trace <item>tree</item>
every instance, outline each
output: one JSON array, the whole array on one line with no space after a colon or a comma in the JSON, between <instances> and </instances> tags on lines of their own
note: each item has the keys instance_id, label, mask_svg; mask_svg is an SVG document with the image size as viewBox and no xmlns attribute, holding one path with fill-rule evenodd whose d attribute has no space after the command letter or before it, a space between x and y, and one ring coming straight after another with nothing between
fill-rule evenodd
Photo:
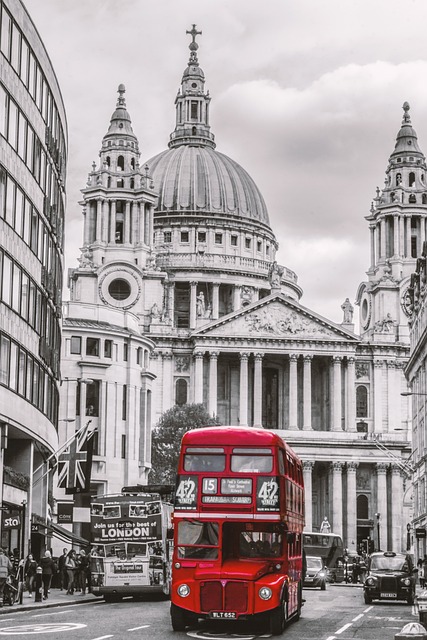
<instances>
[{"instance_id":1,"label":"tree","mask_svg":"<svg viewBox=\"0 0 427 640\"><path fill-rule=\"evenodd\" d=\"M203 404L187 404L185 405L176 405L162 414L159 421L152 432L152 468L150 473L149 482L153 483L174 484L176 476L181 440L186 431L200 427L216 426L220 424L216 417L210 416Z\"/></svg>"}]
</instances>

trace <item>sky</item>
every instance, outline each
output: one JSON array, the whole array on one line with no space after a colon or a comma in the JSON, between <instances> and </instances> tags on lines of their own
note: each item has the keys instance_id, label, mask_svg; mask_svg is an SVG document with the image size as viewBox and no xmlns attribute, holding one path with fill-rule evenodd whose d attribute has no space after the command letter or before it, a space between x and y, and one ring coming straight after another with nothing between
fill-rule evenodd
<instances>
[{"instance_id":1,"label":"sky","mask_svg":"<svg viewBox=\"0 0 427 640\"><path fill-rule=\"evenodd\" d=\"M175 99L189 56L187 31L194 23L201 32L198 55L211 98L210 124L218 149L244 167L256 182L267 204L272 228L279 243L278 262L295 271L304 293L300 303L336 323L343 322L342 302L348 297L354 305L358 285L368 278L370 244L367 217L376 188L384 185L385 172L403 116L402 105L407 100L411 106L410 114L422 150L427 154L427 1L417 0L253 0L33 0L23 0L47 48L61 88L67 114L69 147L67 193L65 269L76 268L83 236L82 211L78 203L93 161L98 161L99 150L116 104L118 84L126 84L126 103L141 150L141 164L166 148L175 124Z\"/></svg>"}]
</instances>

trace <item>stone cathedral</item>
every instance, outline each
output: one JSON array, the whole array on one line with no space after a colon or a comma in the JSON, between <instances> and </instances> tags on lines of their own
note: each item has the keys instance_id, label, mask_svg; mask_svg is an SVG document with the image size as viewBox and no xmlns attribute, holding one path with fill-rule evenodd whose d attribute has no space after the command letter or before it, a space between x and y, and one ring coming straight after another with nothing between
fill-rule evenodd
<instances>
[{"instance_id":1,"label":"stone cathedral","mask_svg":"<svg viewBox=\"0 0 427 640\"><path fill-rule=\"evenodd\" d=\"M402 123L386 167L384 187L378 190L366 219L370 234L371 263L354 299L360 307L360 326L355 333L352 302L343 302L343 322L337 325L301 304L303 290L294 271L276 262L278 243L270 224L268 208L252 177L235 161L218 151L210 119L211 100L198 56L197 29L191 29L190 54L175 101L176 123L166 150L141 162L138 140L133 130L122 84L119 88L116 107L83 191L84 238L77 267L69 271L70 301L64 306L63 335L61 440L65 442L75 428L90 420L97 431L92 477L93 494L118 492L122 486L149 481L151 431L162 413L176 404L201 403L224 424L275 429L303 459L306 494L306 530L317 530L325 516L350 550L370 538L377 547L399 549L408 547L407 525L412 515L409 406L404 371L409 352L407 287L426 236L427 201L426 164L405 102ZM87 516L84 502L74 502L74 530L82 533ZM70 500L60 492L58 502Z\"/></svg>"}]
</instances>

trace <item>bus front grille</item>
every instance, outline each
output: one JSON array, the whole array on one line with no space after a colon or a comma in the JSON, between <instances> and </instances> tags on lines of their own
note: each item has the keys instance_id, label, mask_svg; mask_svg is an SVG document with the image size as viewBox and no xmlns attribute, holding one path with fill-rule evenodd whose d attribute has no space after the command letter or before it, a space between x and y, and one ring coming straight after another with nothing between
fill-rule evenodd
<instances>
[{"instance_id":1,"label":"bus front grille","mask_svg":"<svg viewBox=\"0 0 427 640\"><path fill-rule=\"evenodd\" d=\"M238 582L228 581L224 583L217 581L201 582L200 596L201 606L201 611L205 612L216 611L226 611L242 613L247 611L248 601L248 585L244 582Z\"/></svg>"},{"instance_id":2,"label":"bus front grille","mask_svg":"<svg viewBox=\"0 0 427 640\"><path fill-rule=\"evenodd\" d=\"M395 577L381 577L380 586L380 588L381 592L386 593L396 593L397 591L397 581Z\"/></svg>"}]
</instances>

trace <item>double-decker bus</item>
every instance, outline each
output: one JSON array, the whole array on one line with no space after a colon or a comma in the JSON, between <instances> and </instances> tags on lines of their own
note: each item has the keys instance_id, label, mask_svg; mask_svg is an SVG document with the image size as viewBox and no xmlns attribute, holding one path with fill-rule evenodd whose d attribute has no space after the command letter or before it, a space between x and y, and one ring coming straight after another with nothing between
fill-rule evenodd
<instances>
[{"instance_id":1,"label":"double-decker bus","mask_svg":"<svg viewBox=\"0 0 427 640\"><path fill-rule=\"evenodd\" d=\"M125 487L121 494L98 496L91 499L91 585L93 594L102 595L107 602L119 601L123 596L137 596L145 593L154 592L169 595L171 582L172 528L172 504L163 500L162 495L172 492L172 487L146 486L139 485L135 487Z\"/></svg>"},{"instance_id":2,"label":"double-decker bus","mask_svg":"<svg viewBox=\"0 0 427 640\"><path fill-rule=\"evenodd\" d=\"M324 566L328 567L328 579L332 582L341 582L345 579L344 570L344 550L342 538L338 534L332 533L310 532L304 530L303 537L303 544L304 550L307 556L317 556L322 558Z\"/></svg>"},{"instance_id":3,"label":"double-decker bus","mask_svg":"<svg viewBox=\"0 0 427 640\"><path fill-rule=\"evenodd\" d=\"M174 631L183 631L187 625L197 624L199 618L210 619L243 620L255 616L262 617L273 635L280 634L290 618L299 618L302 604L302 533L304 522L304 499L302 465L293 450L274 432L253 428L224 427L208 427L189 431L182 438L174 506L174 545L171 598L171 620Z\"/></svg>"}]
</instances>

